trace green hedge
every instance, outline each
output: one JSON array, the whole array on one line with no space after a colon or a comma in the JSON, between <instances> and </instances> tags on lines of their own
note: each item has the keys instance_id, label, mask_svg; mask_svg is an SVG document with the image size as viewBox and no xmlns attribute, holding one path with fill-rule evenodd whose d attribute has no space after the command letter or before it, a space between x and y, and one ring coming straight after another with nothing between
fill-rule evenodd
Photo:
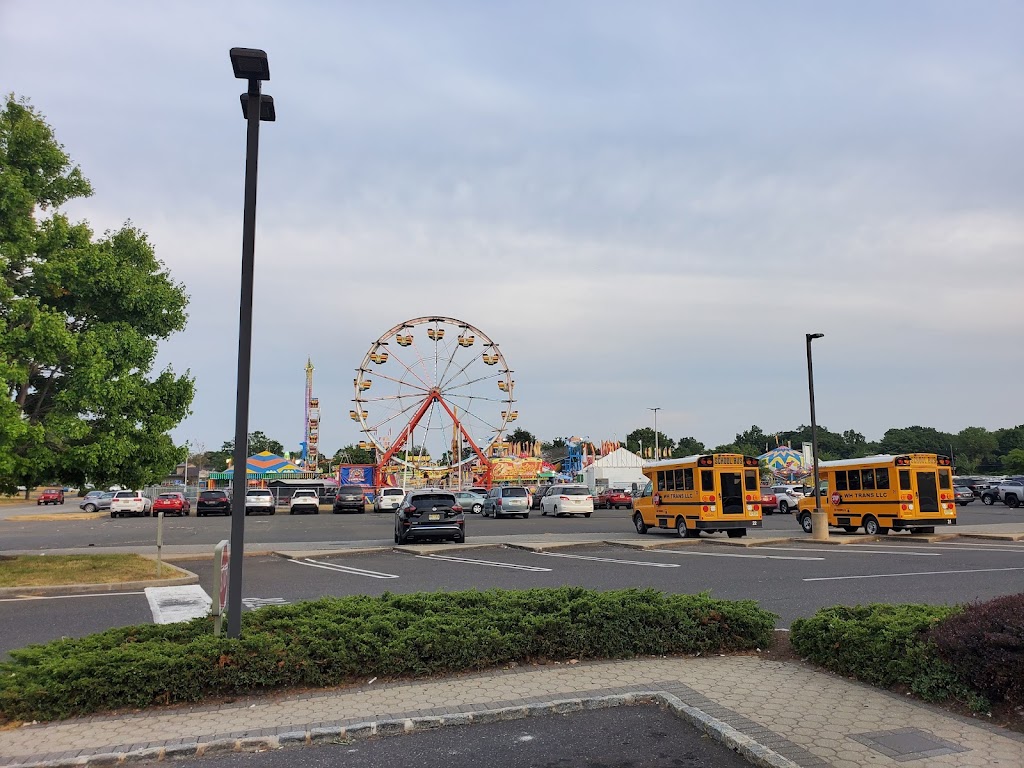
<instances>
[{"instance_id":1,"label":"green hedge","mask_svg":"<svg viewBox=\"0 0 1024 768\"><path fill-rule=\"evenodd\" d=\"M987 711L989 702L965 683L950 664L940 658L935 645L929 636L930 631L944 620L956 614L962 609L948 606L876 604L852 607L837 606L820 610L813 617L794 621L791 627L791 645L802 656L832 671L883 687L904 686L926 701L958 701L977 711Z\"/></svg>"},{"instance_id":2,"label":"green hedge","mask_svg":"<svg viewBox=\"0 0 1024 768\"><path fill-rule=\"evenodd\" d=\"M240 639L214 638L209 619L169 625L146 625L115 629L80 639L59 641L11 652L12 661L0 665L0 718L11 720L46 720L122 708L132 708L293 686L331 686L376 677L409 677L483 669L514 661L631 657L641 655L716 653L768 646L776 617L750 601L719 601L704 595L670 595L652 590L597 591L573 587L519 591L501 590L330 598L288 606L270 606L244 615Z\"/></svg>"}]
</instances>

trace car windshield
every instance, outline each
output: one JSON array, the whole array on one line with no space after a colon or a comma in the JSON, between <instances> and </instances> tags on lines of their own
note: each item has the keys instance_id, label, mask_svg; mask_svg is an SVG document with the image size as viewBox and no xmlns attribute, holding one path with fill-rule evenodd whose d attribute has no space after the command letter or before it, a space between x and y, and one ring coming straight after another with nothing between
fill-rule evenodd
<instances>
[{"instance_id":1,"label":"car windshield","mask_svg":"<svg viewBox=\"0 0 1024 768\"><path fill-rule=\"evenodd\" d=\"M566 487L559 492L563 495L572 496L579 496L590 495L589 489L585 487Z\"/></svg>"},{"instance_id":2,"label":"car windshield","mask_svg":"<svg viewBox=\"0 0 1024 768\"><path fill-rule=\"evenodd\" d=\"M204 491L200 493L200 498L211 499L222 498L226 497L226 493L222 491Z\"/></svg>"},{"instance_id":3,"label":"car windshield","mask_svg":"<svg viewBox=\"0 0 1024 768\"><path fill-rule=\"evenodd\" d=\"M313 490L299 490L294 493L294 497L303 497L316 496L316 492Z\"/></svg>"},{"instance_id":4,"label":"car windshield","mask_svg":"<svg viewBox=\"0 0 1024 768\"><path fill-rule=\"evenodd\" d=\"M267 490L248 490L246 496L268 496L273 495Z\"/></svg>"},{"instance_id":5,"label":"car windshield","mask_svg":"<svg viewBox=\"0 0 1024 768\"><path fill-rule=\"evenodd\" d=\"M404 495L404 492L400 489L384 489L382 494L388 496L399 496Z\"/></svg>"},{"instance_id":6,"label":"car windshield","mask_svg":"<svg viewBox=\"0 0 1024 768\"><path fill-rule=\"evenodd\" d=\"M526 497L528 493L525 488L517 487L502 488L502 497Z\"/></svg>"}]
</instances>

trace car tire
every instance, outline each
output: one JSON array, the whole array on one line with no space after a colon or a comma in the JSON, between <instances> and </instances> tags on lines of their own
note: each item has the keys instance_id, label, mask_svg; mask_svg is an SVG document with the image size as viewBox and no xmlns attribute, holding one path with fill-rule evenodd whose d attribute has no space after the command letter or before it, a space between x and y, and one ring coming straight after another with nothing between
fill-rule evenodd
<instances>
[{"instance_id":1,"label":"car tire","mask_svg":"<svg viewBox=\"0 0 1024 768\"><path fill-rule=\"evenodd\" d=\"M482 505L478 504L474 504L471 509L472 514L480 514L482 510Z\"/></svg>"},{"instance_id":2,"label":"car tire","mask_svg":"<svg viewBox=\"0 0 1024 768\"><path fill-rule=\"evenodd\" d=\"M1020 501L1015 494L1006 494L1005 504L1008 506L1015 509L1020 506Z\"/></svg>"},{"instance_id":3,"label":"car tire","mask_svg":"<svg viewBox=\"0 0 1024 768\"><path fill-rule=\"evenodd\" d=\"M648 526L644 523L642 515L638 512L633 517L634 525L637 533L641 535L646 534L648 530Z\"/></svg>"},{"instance_id":4,"label":"car tire","mask_svg":"<svg viewBox=\"0 0 1024 768\"><path fill-rule=\"evenodd\" d=\"M866 535L880 535L882 530L877 519L870 515L867 515L864 519L862 524Z\"/></svg>"},{"instance_id":5,"label":"car tire","mask_svg":"<svg viewBox=\"0 0 1024 768\"><path fill-rule=\"evenodd\" d=\"M986 494L981 497L983 503L990 506L995 504L993 496Z\"/></svg>"},{"instance_id":6,"label":"car tire","mask_svg":"<svg viewBox=\"0 0 1024 768\"><path fill-rule=\"evenodd\" d=\"M781 514L789 514L790 508L788 502L784 500L779 502L779 510Z\"/></svg>"},{"instance_id":7,"label":"car tire","mask_svg":"<svg viewBox=\"0 0 1024 768\"><path fill-rule=\"evenodd\" d=\"M96 505L94 504L89 503L89 504L84 505L83 510L90 513L96 511L97 509Z\"/></svg>"},{"instance_id":8,"label":"car tire","mask_svg":"<svg viewBox=\"0 0 1024 768\"><path fill-rule=\"evenodd\" d=\"M799 516L798 521L802 529L805 533L810 534L813 532L812 518L809 512L804 512Z\"/></svg>"},{"instance_id":9,"label":"car tire","mask_svg":"<svg viewBox=\"0 0 1024 768\"><path fill-rule=\"evenodd\" d=\"M112 510L110 513L110 518L112 518L112 519L116 517L115 513Z\"/></svg>"},{"instance_id":10,"label":"car tire","mask_svg":"<svg viewBox=\"0 0 1024 768\"><path fill-rule=\"evenodd\" d=\"M593 513L584 513L584 517L586 518L590 518L592 514Z\"/></svg>"}]
</instances>

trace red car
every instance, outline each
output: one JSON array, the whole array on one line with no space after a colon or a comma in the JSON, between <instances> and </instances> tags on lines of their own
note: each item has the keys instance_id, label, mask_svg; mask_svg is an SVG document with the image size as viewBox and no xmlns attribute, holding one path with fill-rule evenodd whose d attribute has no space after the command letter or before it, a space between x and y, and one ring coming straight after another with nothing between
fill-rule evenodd
<instances>
[{"instance_id":1,"label":"red car","mask_svg":"<svg viewBox=\"0 0 1024 768\"><path fill-rule=\"evenodd\" d=\"M761 490L761 508L763 514L771 514L778 509L778 498L771 488L763 487Z\"/></svg>"},{"instance_id":2,"label":"red car","mask_svg":"<svg viewBox=\"0 0 1024 768\"><path fill-rule=\"evenodd\" d=\"M628 508L632 508L632 496L629 491L622 489L616 489L612 488L603 491L595 497L595 507L607 509L623 507Z\"/></svg>"},{"instance_id":3,"label":"red car","mask_svg":"<svg viewBox=\"0 0 1024 768\"><path fill-rule=\"evenodd\" d=\"M153 501L152 512L153 516L157 517L159 512L162 510L165 516L173 513L178 516L186 516L190 514L191 505L182 493L174 492L162 493Z\"/></svg>"},{"instance_id":4,"label":"red car","mask_svg":"<svg viewBox=\"0 0 1024 768\"><path fill-rule=\"evenodd\" d=\"M43 490L37 500L37 505L48 504L64 504L64 493L62 488L49 488Z\"/></svg>"}]
</instances>

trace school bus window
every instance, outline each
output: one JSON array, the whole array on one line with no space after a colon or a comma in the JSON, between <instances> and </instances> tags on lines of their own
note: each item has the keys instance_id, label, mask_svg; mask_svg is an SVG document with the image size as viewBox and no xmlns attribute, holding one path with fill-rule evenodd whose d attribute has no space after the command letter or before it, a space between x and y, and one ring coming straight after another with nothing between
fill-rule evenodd
<instances>
[{"instance_id":1,"label":"school bus window","mask_svg":"<svg viewBox=\"0 0 1024 768\"><path fill-rule=\"evenodd\" d=\"M685 468L683 471L684 475L683 490L690 491L695 490L694 483L694 473L692 468Z\"/></svg>"},{"instance_id":2,"label":"school bus window","mask_svg":"<svg viewBox=\"0 0 1024 768\"><path fill-rule=\"evenodd\" d=\"M880 468L875 470L875 479L876 489L881 490L887 490L890 488L889 481L889 474L887 468Z\"/></svg>"},{"instance_id":3,"label":"school bus window","mask_svg":"<svg viewBox=\"0 0 1024 768\"><path fill-rule=\"evenodd\" d=\"M844 491L849 489L847 482L847 473L841 470L837 470L835 474L836 474L836 489L840 491Z\"/></svg>"},{"instance_id":4,"label":"school bus window","mask_svg":"<svg viewBox=\"0 0 1024 768\"><path fill-rule=\"evenodd\" d=\"M659 492L667 490L667 473L663 471L658 471L657 476L658 490Z\"/></svg>"},{"instance_id":5,"label":"school bus window","mask_svg":"<svg viewBox=\"0 0 1024 768\"><path fill-rule=\"evenodd\" d=\"M899 486L901 490L911 490L911 480L910 471L901 469L899 472Z\"/></svg>"},{"instance_id":6,"label":"school bus window","mask_svg":"<svg viewBox=\"0 0 1024 768\"><path fill-rule=\"evenodd\" d=\"M644 487L641 496L644 497L652 497L652 483L648 482Z\"/></svg>"},{"instance_id":7,"label":"school bus window","mask_svg":"<svg viewBox=\"0 0 1024 768\"><path fill-rule=\"evenodd\" d=\"M949 470L945 469L939 469L939 487L943 489L950 489L950 474Z\"/></svg>"},{"instance_id":8,"label":"school bus window","mask_svg":"<svg viewBox=\"0 0 1024 768\"><path fill-rule=\"evenodd\" d=\"M714 491L714 474L712 470L701 470L701 489L706 492Z\"/></svg>"},{"instance_id":9,"label":"school bus window","mask_svg":"<svg viewBox=\"0 0 1024 768\"><path fill-rule=\"evenodd\" d=\"M863 490L875 490L875 484L874 469L865 469L861 471L862 487Z\"/></svg>"},{"instance_id":10,"label":"school bus window","mask_svg":"<svg viewBox=\"0 0 1024 768\"><path fill-rule=\"evenodd\" d=\"M857 491L861 489L860 482L860 474L858 470L852 470L847 473L849 490L853 491Z\"/></svg>"},{"instance_id":11,"label":"school bus window","mask_svg":"<svg viewBox=\"0 0 1024 768\"><path fill-rule=\"evenodd\" d=\"M758 474L755 470L745 470L745 489L748 491L756 491L759 489Z\"/></svg>"},{"instance_id":12,"label":"school bus window","mask_svg":"<svg viewBox=\"0 0 1024 768\"><path fill-rule=\"evenodd\" d=\"M674 478L673 479L673 489L678 491L685 490L683 473L683 469L677 469L673 471Z\"/></svg>"}]
</instances>

